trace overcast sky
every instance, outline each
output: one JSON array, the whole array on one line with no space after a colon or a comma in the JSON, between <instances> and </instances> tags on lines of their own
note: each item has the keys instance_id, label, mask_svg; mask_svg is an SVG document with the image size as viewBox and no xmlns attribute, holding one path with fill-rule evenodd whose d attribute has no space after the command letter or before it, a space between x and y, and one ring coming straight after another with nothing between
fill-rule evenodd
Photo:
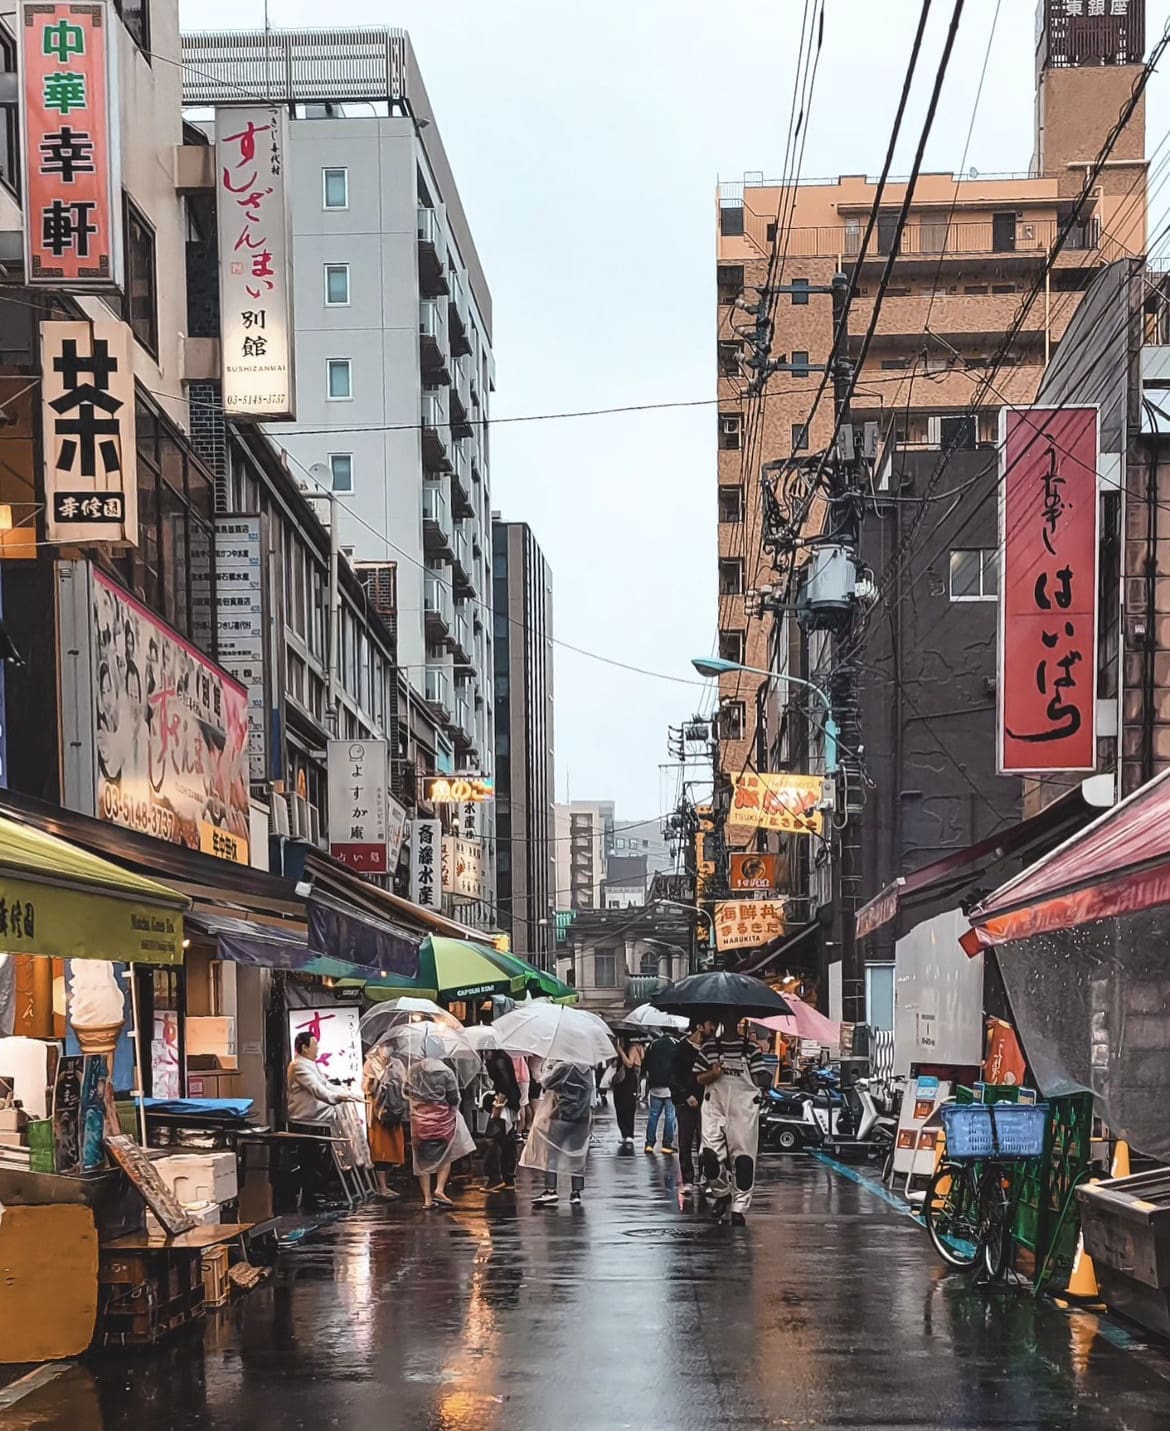
<instances>
[{"instance_id":1,"label":"overcast sky","mask_svg":"<svg viewBox=\"0 0 1170 1431\"><path fill-rule=\"evenodd\" d=\"M597 407L711 399L715 386L714 194L716 181L756 170L780 176L804 0L592 0L585 6L558 0L399 0L340 0L328 12L333 24L392 24L409 29L493 295L498 419ZM554 572L557 639L651 672L686 678L691 655L711 653L715 638L715 413L710 407L501 425L492 437L492 503L508 518L530 522ZM556 656L557 798L614 799L622 817L654 816L674 803L676 775L663 776L666 727L698 709L708 689L622 670L558 646ZM879 172L919 10L918 0L827 0L825 35L802 172L807 178ZM1029 0L1003 0L967 164L985 173L1027 170L1032 151L1035 6ZM930 170L955 170L961 161L997 0L968 0L926 162ZM937 0L896 174L908 172L952 4ZM184 27L209 29L263 24L260 0L191 0L183 6ZM1149 88L1148 153L1153 153L1170 123L1170 89L1164 67ZM269 0L273 27L320 25L323 7L303 0ZM1166 23L1170 0L1148 0L1147 51Z\"/></svg>"}]
</instances>

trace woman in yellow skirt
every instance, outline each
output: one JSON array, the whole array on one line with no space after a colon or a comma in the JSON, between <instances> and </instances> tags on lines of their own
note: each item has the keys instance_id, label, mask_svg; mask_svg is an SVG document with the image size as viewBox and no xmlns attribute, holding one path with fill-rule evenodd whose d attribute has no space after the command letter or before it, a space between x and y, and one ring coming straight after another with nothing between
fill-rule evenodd
<instances>
[{"instance_id":1,"label":"woman in yellow skirt","mask_svg":"<svg viewBox=\"0 0 1170 1431\"><path fill-rule=\"evenodd\" d=\"M396 1200L400 1196L389 1187L389 1169L406 1164L405 1127L406 1103L404 1089L406 1070L402 1062L380 1045L370 1050L363 1067L363 1089L366 1099L367 1135L380 1196L388 1200Z\"/></svg>"}]
</instances>

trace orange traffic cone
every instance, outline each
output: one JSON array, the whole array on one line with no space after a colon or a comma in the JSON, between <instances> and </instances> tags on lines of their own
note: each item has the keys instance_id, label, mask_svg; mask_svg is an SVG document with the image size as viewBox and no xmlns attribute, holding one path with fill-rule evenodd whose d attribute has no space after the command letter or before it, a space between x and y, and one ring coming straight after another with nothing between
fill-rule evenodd
<instances>
[{"instance_id":1,"label":"orange traffic cone","mask_svg":"<svg viewBox=\"0 0 1170 1431\"><path fill-rule=\"evenodd\" d=\"M1099 1295L1099 1288L1092 1260L1084 1249L1083 1229L1078 1235L1078 1242L1066 1292L1069 1297L1082 1300L1095 1301Z\"/></svg>"},{"instance_id":2,"label":"orange traffic cone","mask_svg":"<svg viewBox=\"0 0 1170 1431\"><path fill-rule=\"evenodd\" d=\"M1118 1140L1115 1145L1110 1175L1112 1179L1125 1178L1131 1176L1130 1155L1128 1144L1123 1140Z\"/></svg>"}]
</instances>

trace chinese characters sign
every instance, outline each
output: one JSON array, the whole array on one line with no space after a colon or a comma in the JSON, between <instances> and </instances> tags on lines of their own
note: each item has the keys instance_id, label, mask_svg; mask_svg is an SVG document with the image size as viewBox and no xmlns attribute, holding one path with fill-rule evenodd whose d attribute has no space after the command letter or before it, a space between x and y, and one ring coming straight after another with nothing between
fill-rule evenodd
<instances>
[{"instance_id":1,"label":"chinese characters sign","mask_svg":"<svg viewBox=\"0 0 1170 1431\"><path fill-rule=\"evenodd\" d=\"M775 854L748 852L744 853L731 853L729 857L729 886L732 891L774 891L779 887L780 875L780 857Z\"/></svg>"},{"instance_id":2,"label":"chinese characters sign","mask_svg":"<svg viewBox=\"0 0 1170 1431\"><path fill-rule=\"evenodd\" d=\"M779 937L784 931L784 902L780 900L718 901L714 907L714 924L717 950L722 951L757 947Z\"/></svg>"},{"instance_id":3,"label":"chinese characters sign","mask_svg":"<svg viewBox=\"0 0 1170 1431\"><path fill-rule=\"evenodd\" d=\"M823 816L818 808L823 798L823 780L819 777L788 774L760 774L745 772L733 777L733 792L728 824L744 828L763 828L791 834L823 834Z\"/></svg>"},{"instance_id":4,"label":"chinese characters sign","mask_svg":"<svg viewBox=\"0 0 1170 1431\"><path fill-rule=\"evenodd\" d=\"M25 181L24 208L25 283L76 291L110 289L121 286L121 217L118 125L110 119L118 113L111 96L117 51L111 37L112 8L102 0L71 4L37 3L33 0L21 0L19 15L22 143Z\"/></svg>"},{"instance_id":5,"label":"chinese characters sign","mask_svg":"<svg viewBox=\"0 0 1170 1431\"><path fill-rule=\"evenodd\" d=\"M430 820L415 820L412 827L411 842L411 897L414 903L424 908L437 909L441 907L441 859L442 837L440 821Z\"/></svg>"},{"instance_id":6,"label":"chinese characters sign","mask_svg":"<svg viewBox=\"0 0 1170 1431\"><path fill-rule=\"evenodd\" d=\"M480 902L483 893L482 847L478 840L452 836L444 836L442 842L441 865L441 888L444 893L449 893L459 902Z\"/></svg>"},{"instance_id":7,"label":"chinese characters sign","mask_svg":"<svg viewBox=\"0 0 1170 1431\"><path fill-rule=\"evenodd\" d=\"M51 544L100 542L121 545L137 545L136 425L131 333L125 324L113 320L89 322L41 322L42 398L46 539Z\"/></svg>"},{"instance_id":8,"label":"chinese characters sign","mask_svg":"<svg viewBox=\"0 0 1170 1431\"><path fill-rule=\"evenodd\" d=\"M387 873L389 756L387 743L382 740L330 740L328 744L328 818L331 855L355 870L367 874Z\"/></svg>"},{"instance_id":9,"label":"chinese characters sign","mask_svg":"<svg viewBox=\"0 0 1170 1431\"><path fill-rule=\"evenodd\" d=\"M1097 563L1098 559L1097 411L1090 408L1005 410L1002 448L1004 468L1000 499L1002 557L999 657L999 770L1007 773L1095 769Z\"/></svg>"},{"instance_id":10,"label":"chinese characters sign","mask_svg":"<svg viewBox=\"0 0 1170 1431\"><path fill-rule=\"evenodd\" d=\"M424 783L424 800L432 803L455 804L481 803L494 799L494 781L490 778L474 775L429 777Z\"/></svg>"},{"instance_id":11,"label":"chinese characters sign","mask_svg":"<svg viewBox=\"0 0 1170 1431\"><path fill-rule=\"evenodd\" d=\"M92 636L95 668L96 812L100 819L239 863L249 863L249 809L247 696L242 687L106 577L95 571Z\"/></svg>"},{"instance_id":12,"label":"chinese characters sign","mask_svg":"<svg viewBox=\"0 0 1170 1431\"><path fill-rule=\"evenodd\" d=\"M259 783L266 779L266 714L264 676L264 642L261 519L254 516L217 517L215 532L215 574L218 639L217 650L222 667L245 687L248 693L250 780Z\"/></svg>"},{"instance_id":13,"label":"chinese characters sign","mask_svg":"<svg viewBox=\"0 0 1170 1431\"><path fill-rule=\"evenodd\" d=\"M292 346L291 248L286 194L287 116L278 106L231 107L216 110L216 177L224 412L230 417L291 418L295 416Z\"/></svg>"}]
</instances>

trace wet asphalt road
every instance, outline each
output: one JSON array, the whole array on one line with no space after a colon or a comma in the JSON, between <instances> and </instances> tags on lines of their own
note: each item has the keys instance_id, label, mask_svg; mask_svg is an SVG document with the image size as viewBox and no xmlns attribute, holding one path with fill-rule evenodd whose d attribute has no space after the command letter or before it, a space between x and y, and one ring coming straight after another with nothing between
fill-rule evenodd
<instances>
[{"instance_id":1,"label":"wet asphalt road","mask_svg":"<svg viewBox=\"0 0 1170 1431\"><path fill-rule=\"evenodd\" d=\"M1170 1353L1088 1313L1068 1313L1021 1290L982 1293L937 1264L922 1230L880 1197L812 1158L767 1158L747 1229L714 1228L680 1206L676 1169L660 1158L617 1152L612 1121L599 1125L584 1209L534 1212L528 1200L467 1193L452 1216L383 1206L346 1217L281 1256L274 1281L209 1319L205 1331L147 1353L95 1356L0 1414L3 1431L258 1431L398 1431L702 1431L789 1427L910 1428L1122 1428L1165 1431L1170 1422Z\"/></svg>"}]
</instances>

